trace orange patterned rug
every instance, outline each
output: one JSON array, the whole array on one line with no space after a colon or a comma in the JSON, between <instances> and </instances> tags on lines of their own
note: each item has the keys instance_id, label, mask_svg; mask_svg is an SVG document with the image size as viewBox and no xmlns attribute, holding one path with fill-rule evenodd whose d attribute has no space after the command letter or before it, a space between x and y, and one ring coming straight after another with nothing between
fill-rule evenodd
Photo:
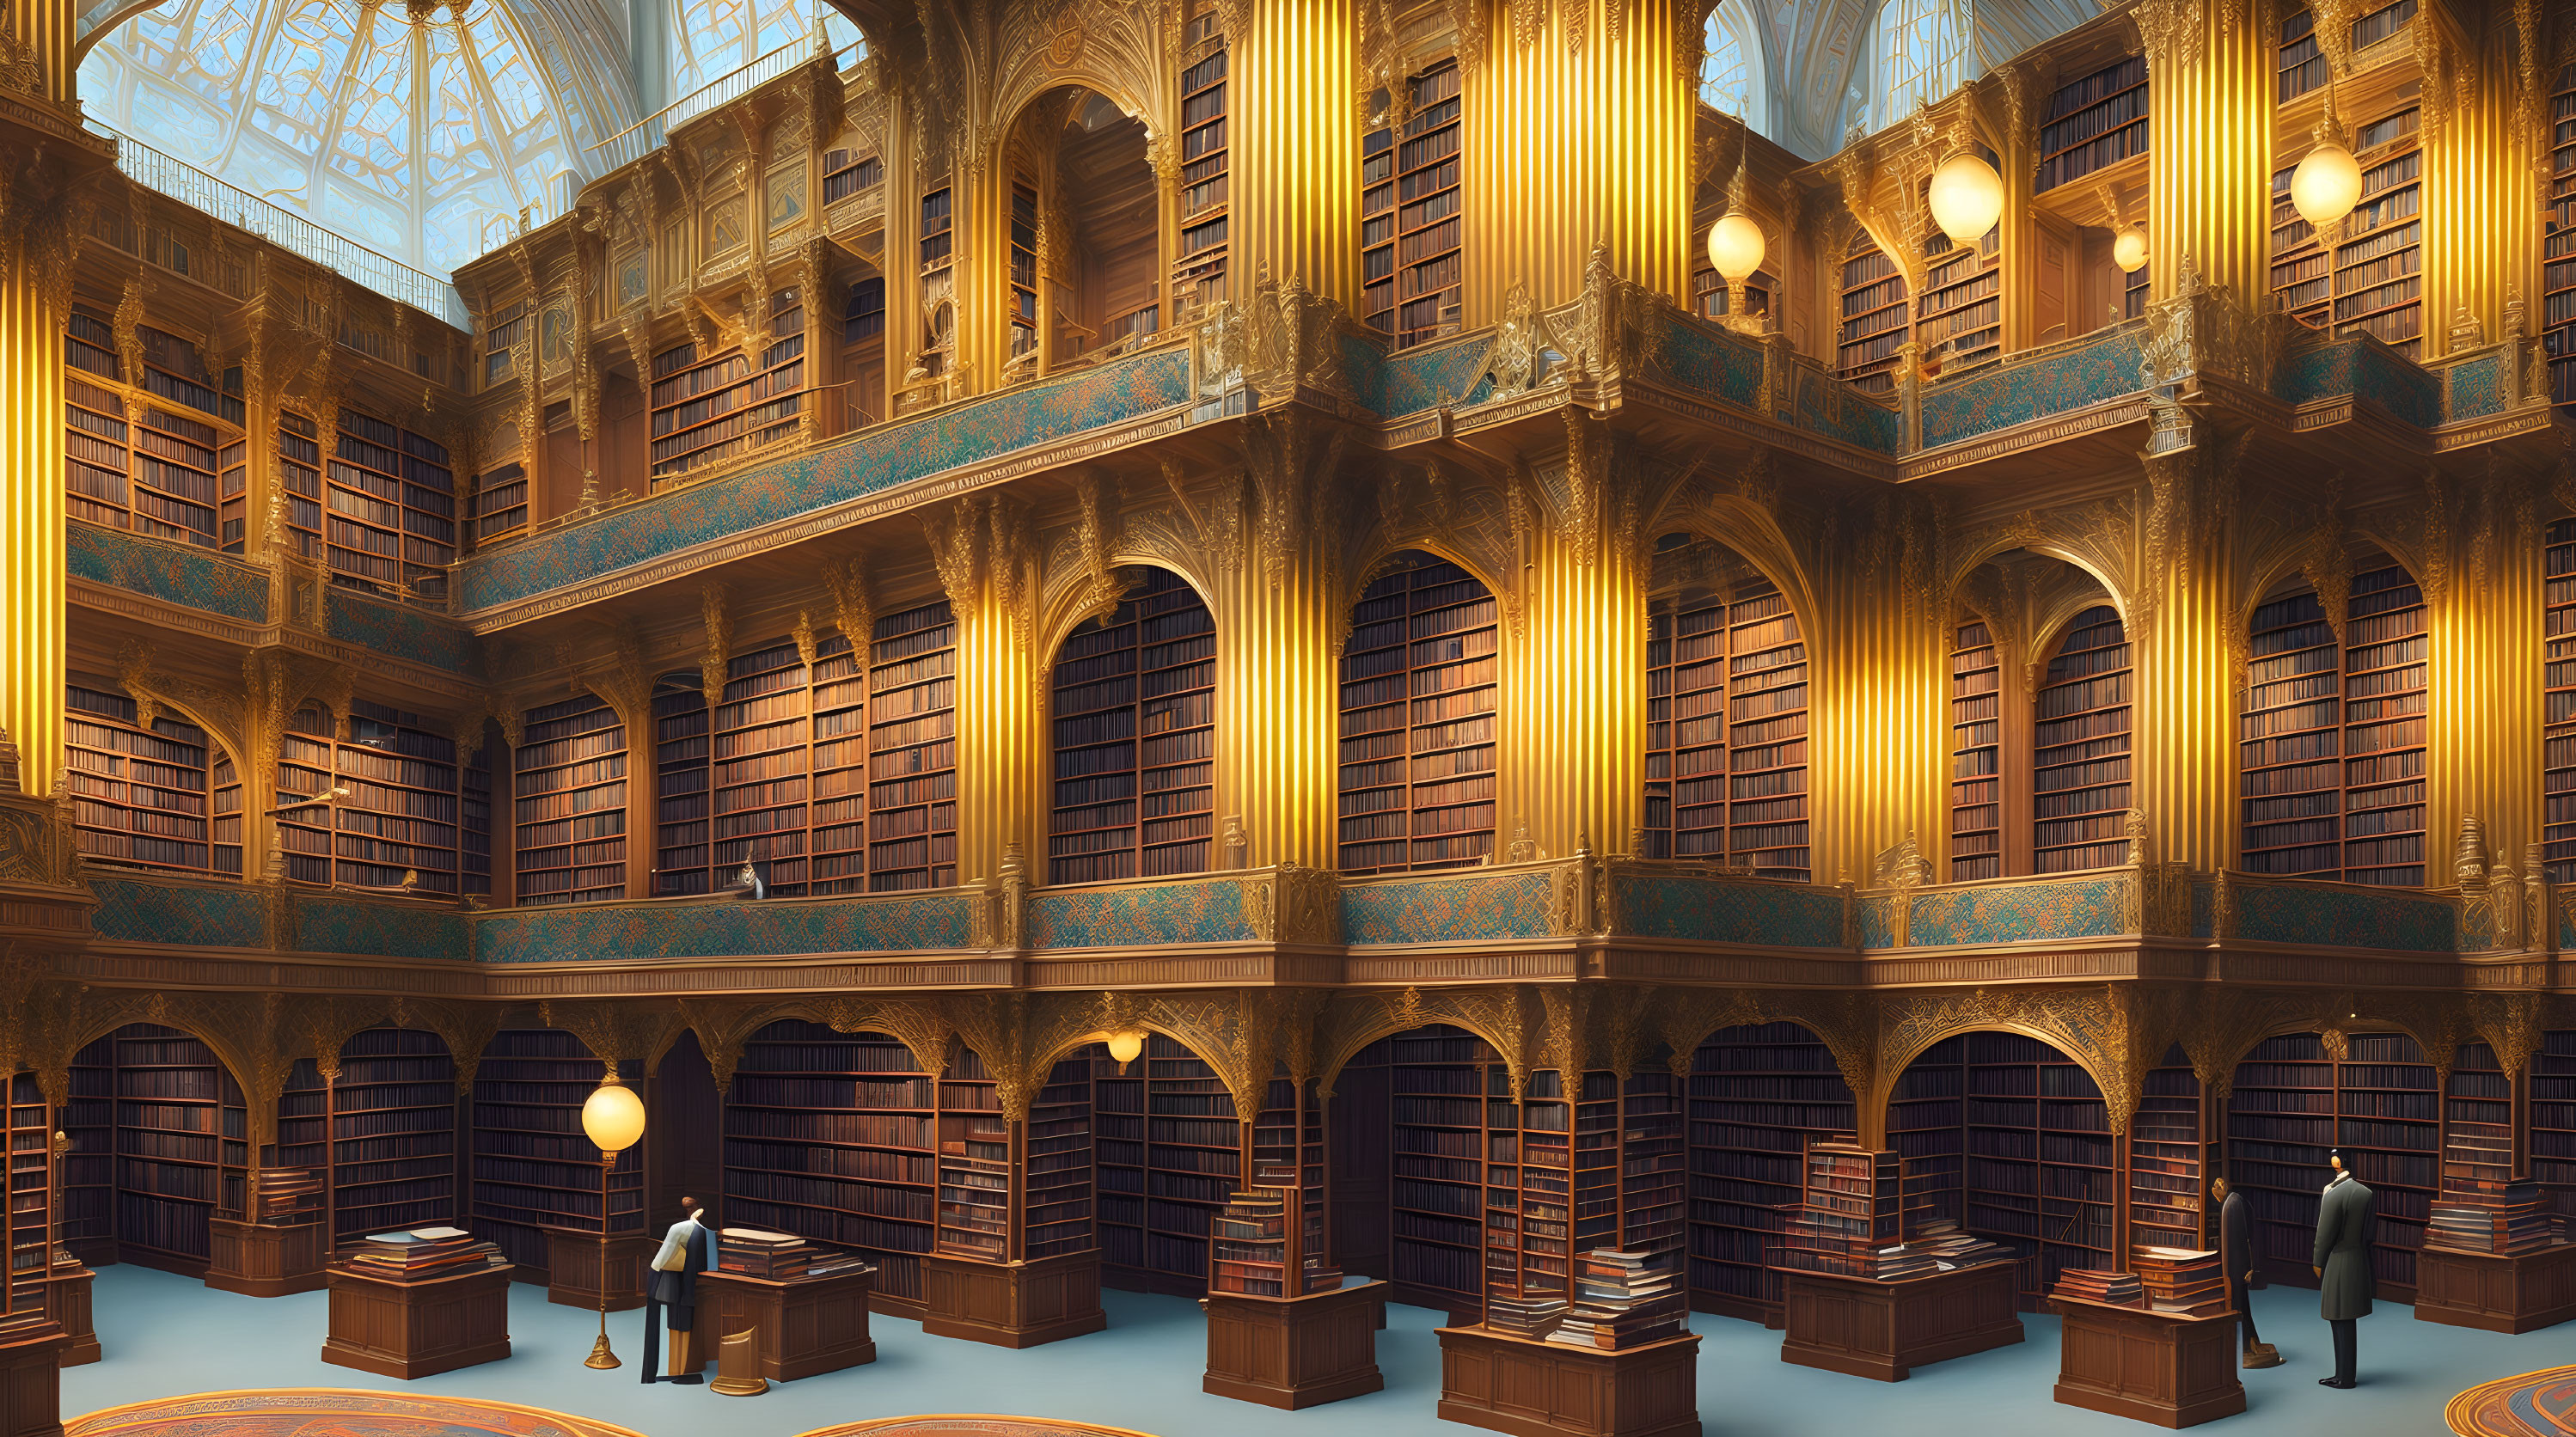
<instances>
[{"instance_id":1,"label":"orange patterned rug","mask_svg":"<svg viewBox=\"0 0 2576 1437\"><path fill-rule=\"evenodd\" d=\"M2497 1380L2470 1389L2453 1398L2445 1409L2446 1424L2457 1437L2576 1437L2576 1366L2564 1366Z\"/></svg>"},{"instance_id":2,"label":"orange patterned rug","mask_svg":"<svg viewBox=\"0 0 2576 1437\"><path fill-rule=\"evenodd\" d=\"M643 1437L625 1427L502 1402L343 1389L294 1388L194 1394L94 1412L63 1424L67 1437Z\"/></svg>"},{"instance_id":3,"label":"orange patterned rug","mask_svg":"<svg viewBox=\"0 0 2576 1437\"><path fill-rule=\"evenodd\" d=\"M805 1433L799 1437L1149 1437L1127 1429L1060 1420L984 1414L941 1414L878 1419L834 1426Z\"/></svg>"}]
</instances>

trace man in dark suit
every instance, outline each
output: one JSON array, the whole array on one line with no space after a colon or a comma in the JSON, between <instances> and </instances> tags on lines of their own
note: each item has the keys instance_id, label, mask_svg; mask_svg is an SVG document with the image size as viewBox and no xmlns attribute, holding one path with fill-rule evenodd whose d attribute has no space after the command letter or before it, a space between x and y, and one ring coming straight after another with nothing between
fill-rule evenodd
<instances>
[{"instance_id":1,"label":"man in dark suit","mask_svg":"<svg viewBox=\"0 0 2576 1437\"><path fill-rule=\"evenodd\" d=\"M645 1384L661 1380L683 1383L701 1383L705 1354L692 1348L696 1276L714 1267L714 1232L704 1224L704 1214L693 1197L682 1197L682 1209L687 1215L672 1225L650 1266L642 1377ZM654 1371L662 1326L668 1321L671 1355L668 1374L658 1377Z\"/></svg>"},{"instance_id":2,"label":"man in dark suit","mask_svg":"<svg viewBox=\"0 0 2576 1437\"><path fill-rule=\"evenodd\" d=\"M2356 1321L2370 1313L2376 1288L2371 1255L2376 1223L2374 1194L2347 1171L2345 1151L2337 1147L2328 1154L2334 1174L2321 1196L2312 1267L2321 1280L2321 1313L2331 1326L2336 1359L2336 1375L2318 1380L2330 1388L2349 1389L2357 1386Z\"/></svg>"},{"instance_id":3,"label":"man in dark suit","mask_svg":"<svg viewBox=\"0 0 2576 1437\"><path fill-rule=\"evenodd\" d=\"M2275 1347L2259 1340L2249 1294L2263 1285L2253 1254L2251 1212L2246 1200L2223 1176L2213 1181L2210 1192L2220 1206L2220 1245L2229 1301L2239 1314L2242 1343L2241 1365L2247 1369L2266 1368L2280 1365L2281 1359Z\"/></svg>"}]
</instances>

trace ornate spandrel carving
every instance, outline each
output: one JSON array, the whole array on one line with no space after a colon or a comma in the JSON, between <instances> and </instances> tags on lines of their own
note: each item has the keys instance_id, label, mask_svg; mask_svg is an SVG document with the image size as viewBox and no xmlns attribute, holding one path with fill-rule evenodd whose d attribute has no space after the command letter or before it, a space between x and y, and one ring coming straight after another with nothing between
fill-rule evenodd
<instances>
[{"instance_id":1,"label":"ornate spandrel carving","mask_svg":"<svg viewBox=\"0 0 2576 1437\"><path fill-rule=\"evenodd\" d=\"M638 1062L649 1075L686 1025L680 1008L672 1002L550 999L539 1004L542 1023L571 1033L614 1074L622 1062Z\"/></svg>"},{"instance_id":2,"label":"ornate spandrel carving","mask_svg":"<svg viewBox=\"0 0 2576 1437\"><path fill-rule=\"evenodd\" d=\"M2478 1038L2488 1043L2497 1063L2510 1080L2519 1078L2526 1071L2530 1058L2541 1049L2547 1025L2547 997L2541 993L2467 994L2464 1016Z\"/></svg>"},{"instance_id":3,"label":"ornate spandrel carving","mask_svg":"<svg viewBox=\"0 0 2576 1437\"><path fill-rule=\"evenodd\" d=\"M1286 864L1262 874L1248 874L1242 887L1247 921L1259 939L1284 945L1332 945L1340 943L1340 879L1338 873Z\"/></svg>"},{"instance_id":4,"label":"ornate spandrel carving","mask_svg":"<svg viewBox=\"0 0 2576 1437\"><path fill-rule=\"evenodd\" d=\"M1380 1038L1438 1023L1460 1027L1484 1039L1508 1067L1515 1102L1524 1097L1544 1027L1536 994L1526 986L1426 989L1408 987L1396 992L1334 991L1319 1020L1315 1077L1323 1096L1329 1098L1341 1069L1363 1049Z\"/></svg>"},{"instance_id":5,"label":"ornate spandrel carving","mask_svg":"<svg viewBox=\"0 0 2576 1437\"><path fill-rule=\"evenodd\" d=\"M2084 1067L2101 1087L2115 1134L2124 1133L2137 1105L2141 1069L2137 1051L2144 1029L2134 996L2124 985L2079 988L1949 990L1892 994L1881 1000L1879 1048L1892 1074L1938 1041L1953 1035L1982 1029L2018 1031L2041 1038Z\"/></svg>"}]
</instances>

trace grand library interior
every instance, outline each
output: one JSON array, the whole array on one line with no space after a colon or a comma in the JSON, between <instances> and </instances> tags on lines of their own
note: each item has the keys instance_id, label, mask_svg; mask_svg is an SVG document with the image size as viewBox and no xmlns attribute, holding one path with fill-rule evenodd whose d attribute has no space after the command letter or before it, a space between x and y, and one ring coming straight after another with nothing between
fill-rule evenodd
<instances>
[{"instance_id":1,"label":"grand library interior","mask_svg":"<svg viewBox=\"0 0 2576 1437\"><path fill-rule=\"evenodd\" d=\"M1523 1437L2090 1437L2209 1424L2254 1437L2570 1437L2575 1423L2576 1011L2576 517L2576 5L2511 0L12 0L0 7L0 1060L9 1196L0 1290L0 1437L1302 1437L1495 1431Z\"/></svg>"}]
</instances>

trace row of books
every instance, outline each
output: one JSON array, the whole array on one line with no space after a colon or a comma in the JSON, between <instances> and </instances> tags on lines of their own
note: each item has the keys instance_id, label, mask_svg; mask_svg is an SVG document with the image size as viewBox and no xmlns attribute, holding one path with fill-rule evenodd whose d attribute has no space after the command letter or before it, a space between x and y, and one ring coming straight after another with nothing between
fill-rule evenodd
<instances>
[{"instance_id":1,"label":"row of books","mask_svg":"<svg viewBox=\"0 0 2576 1437\"><path fill-rule=\"evenodd\" d=\"M333 1265L353 1274L398 1281L418 1281L456 1276L511 1265L493 1242L476 1240L464 1230L447 1225L371 1234L335 1254Z\"/></svg>"},{"instance_id":2,"label":"row of books","mask_svg":"<svg viewBox=\"0 0 2576 1437\"><path fill-rule=\"evenodd\" d=\"M728 1227L718 1231L717 1271L775 1281L825 1278L870 1269L863 1257L816 1246L798 1235L761 1229Z\"/></svg>"},{"instance_id":3,"label":"row of books","mask_svg":"<svg viewBox=\"0 0 2576 1437\"><path fill-rule=\"evenodd\" d=\"M1597 1249L1584 1253L1577 1271L1573 1304L1543 1339L1551 1343L1608 1350L1623 1350L1676 1336L1687 1327L1688 1296L1671 1269L1656 1263L1653 1254L1641 1250Z\"/></svg>"}]
</instances>

